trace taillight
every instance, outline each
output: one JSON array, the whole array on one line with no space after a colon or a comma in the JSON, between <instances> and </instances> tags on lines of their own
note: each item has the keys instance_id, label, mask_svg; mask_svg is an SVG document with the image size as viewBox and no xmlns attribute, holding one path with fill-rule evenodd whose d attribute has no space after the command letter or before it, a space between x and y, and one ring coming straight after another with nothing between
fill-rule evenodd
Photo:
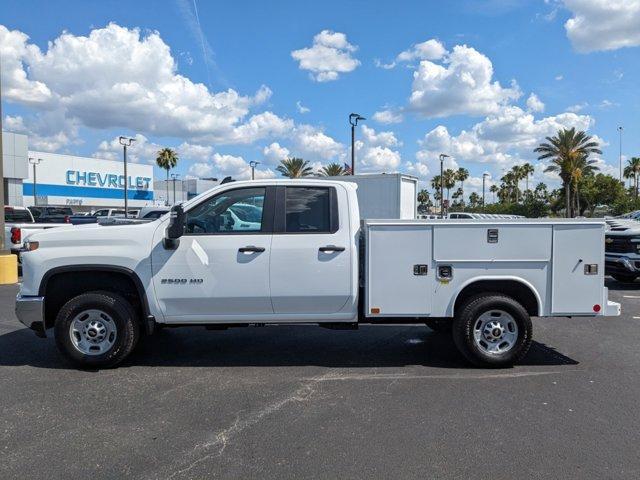
<instances>
[{"instance_id":1,"label":"taillight","mask_svg":"<svg viewBox=\"0 0 640 480\"><path fill-rule=\"evenodd\" d=\"M17 227L12 227L10 231L11 237L10 236L11 243L16 244L20 244L21 242L21 229Z\"/></svg>"},{"instance_id":2,"label":"taillight","mask_svg":"<svg viewBox=\"0 0 640 480\"><path fill-rule=\"evenodd\" d=\"M64 217L64 223L70 223L70 216L66 215Z\"/></svg>"}]
</instances>

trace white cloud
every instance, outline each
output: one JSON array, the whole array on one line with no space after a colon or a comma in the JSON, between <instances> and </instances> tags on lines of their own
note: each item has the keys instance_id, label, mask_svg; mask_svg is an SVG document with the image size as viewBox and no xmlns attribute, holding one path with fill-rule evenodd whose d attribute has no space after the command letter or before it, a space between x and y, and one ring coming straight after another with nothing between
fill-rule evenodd
<instances>
[{"instance_id":1,"label":"white cloud","mask_svg":"<svg viewBox=\"0 0 640 480\"><path fill-rule=\"evenodd\" d=\"M272 163L278 163L282 160L290 157L290 152L287 148L283 147L277 142L274 142L267 146L263 149L263 154L266 161Z\"/></svg>"},{"instance_id":2,"label":"white cloud","mask_svg":"<svg viewBox=\"0 0 640 480\"><path fill-rule=\"evenodd\" d=\"M338 142L318 128L307 125L301 125L295 129L293 139L292 156L300 156L309 161L325 161L329 160L334 161L341 159L345 154L345 149L344 145Z\"/></svg>"},{"instance_id":3,"label":"white cloud","mask_svg":"<svg viewBox=\"0 0 640 480\"><path fill-rule=\"evenodd\" d=\"M351 55L357 50L357 47L349 43L345 34L328 30L324 30L314 36L312 47L292 51L291 56L299 62L299 68L303 70L308 70L312 79L319 82L333 81L339 79L339 74L353 71L360 65L360 61Z\"/></svg>"},{"instance_id":4,"label":"white cloud","mask_svg":"<svg viewBox=\"0 0 640 480\"><path fill-rule=\"evenodd\" d=\"M564 79L564 76L562 75L557 75L556 77L555 75L555 80L558 81L560 81Z\"/></svg>"},{"instance_id":5,"label":"white cloud","mask_svg":"<svg viewBox=\"0 0 640 480\"><path fill-rule=\"evenodd\" d=\"M403 115L398 111L396 111L389 109L386 110L378 111L373 114L373 120L383 124L390 124L401 123L403 120Z\"/></svg>"},{"instance_id":6,"label":"white cloud","mask_svg":"<svg viewBox=\"0 0 640 480\"><path fill-rule=\"evenodd\" d=\"M78 36L65 32L48 44L46 52L28 41L28 37L19 31L10 31L0 25L0 44L3 60L3 88L6 100L27 105L37 105L60 112L62 116L81 126L96 128L124 128L143 133L196 139L219 143L249 143L262 138L281 135L292 128L293 123L270 112L256 113L246 120L252 109L266 101L272 92L265 86L260 87L254 96L241 95L233 89L213 93L205 85L193 82L177 72L177 65L168 46L157 31L142 35L139 29L130 29L111 23L105 27L92 30L88 36Z\"/></svg>"},{"instance_id":7,"label":"white cloud","mask_svg":"<svg viewBox=\"0 0 640 480\"><path fill-rule=\"evenodd\" d=\"M564 23L567 35L576 50L583 53L598 51L615 50L620 48L640 46L640 0L564 0L565 5L574 15Z\"/></svg>"},{"instance_id":8,"label":"white cloud","mask_svg":"<svg viewBox=\"0 0 640 480\"><path fill-rule=\"evenodd\" d=\"M376 146L366 149L362 158L359 159L359 163L365 171L384 171L388 172L392 171L396 171L401 162L401 157L399 152L386 147Z\"/></svg>"},{"instance_id":9,"label":"white cloud","mask_svg":"<svg viewBox=\"0 0 640 480\"><path fill-rule=\"evenodd\" d=\"M216 152L206 161L194 163L189 169L189 174L199 177L209 177L214 176L220 180L227 176L230 176L237 180L245 180L251 178L251 168L248 163L243 157L225 154L221 154ZM271 178L275 177L275 172L268 168L256 168L255 173L255 179L266 178Z\"/></svg>"},{"instance_id":10,"label":"white cloud","mask_svg":"<svg viewBox=\"0 0 640 480\"><path fill-rule=\"evenodd\" d=\"M414 72L410 106L425 117L442 117L452 115L484 115L496 113L503 106L520 97L521 93L516 83L512 81L511 87L502 87L498 81L493 81L493 67L490 59L473 48L458 44L444 59L441 65L425 60L420 63L418 70Z\"/></svg>"},{"instance_id":11,"label":"white cloud","mask_svg":"<svg viewBox=\"0 0 640 480\"><path fill-rule=\"evenodd\" d=\"M19 115L15 116L5 116L3 125L3 129L5 130L28 135L29 148L35 150L53 152L82 143L78 136L78 127L76 122L71 119L65 118L61 112L53 110L54 111L46 111L39 115L25 118Z\"/></svg>"},{"instance_id":12,"label":"white cloud","mask_svg":"<svg viewBox=\"0 0 640 480\"><path fill-rule=\"evenodd\" d=\"M401 145L394 133L390 131L384 131L377 133L373 128L362 125L362 134L363 140L366 144L370 146L374 146L395 147Z\"/></svg>"},{"instance_id":13,"label":"white cloud","mask_svg":"<svg viewBox=\"0 0 640 480\"><path fill-rule=\"evenodd\" d=\"M379 173L382 172L393 172L398 170L402 160L400 152L393 149L402 145L393 132L389 131L376 132L373 128L363 125L361 131L363 137L355 142L357 164L356 173L363 171Z\"/></svg>"},{"instance_id":14,"label":"white cloud","mask_svg":"<svg viewBox=\"0 0 640 480\"><path fill-rule=\"evenodd\" d=\"M296 105L297 110L300 114L304 114L310 112L310 110L309 108L302 105L301 101L297 100Z\"/></svg>"},{"instance_id":15,"label":"white cloud","mask_svg":"<svg viewBox=\"0 0 640 480\"><path fill-rule=\"evenodd\" d=\"M374 60L375 65L379 68L388 69L394 68L398 63L405 62L412 62L418 60L440 60L447 52L445 48L441 42L435 39L430 39L424 42L414 44L408 49L398 54L393 62L386 64L382 63L379 59Z\"/></svg>"},{"instance_id":16,"label":"white cloud","mask_svg":"<svg viewBox=\"0 0 640 480\"><path fill-rule=\"evenodd\" d=\"M457 135L451 135L447 128L441 125L429 131L419 143L421 148L416 155L418 162L434 165L440 153L449 154L455 161L469 163L483 163L491 165L495 171L526 161L537 162L537 155L532 151L545 137L555 135L559 129L574 127L579 130L588 130L595 123L590 116L567 113L535 119L533 115L515 106L510 106L476 124L469 130L463 130Z\"/></svg>"},{"instance_id":17,"label":"white cloud","mask_svg":"<svg viewBox=\"0 0 640 480\"><path fill-rule=\"evenodd\" d=\"M535 93L531 93L526 102L527 110L531 112L543 112L545 108L545 104L541 101Z\"/></svg>"},{"instance_id":18,"label":"white cloud","mask_svg":"<svg viewBox=\"0 0 640 480\"><path fill-rule=\"evenodd\" d=\"M581 103L572 105L566 108L567 113L568 112L577 113L579 112L588 106L588 102L583 102Z\"/></svg>"}]
</instances>

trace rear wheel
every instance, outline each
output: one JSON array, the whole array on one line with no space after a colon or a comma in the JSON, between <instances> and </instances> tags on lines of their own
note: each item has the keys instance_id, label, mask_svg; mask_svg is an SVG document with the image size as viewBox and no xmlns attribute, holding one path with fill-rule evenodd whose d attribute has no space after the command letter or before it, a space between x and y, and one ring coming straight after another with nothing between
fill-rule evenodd
<instances>
[{"instance_id":1,"label":"rear wheel","mask_svg":"<svg viewBox=\"0 0 640 480\"><path fill-rule=\"evenodd\" d=\"M529 315L522 305L510 297L498 294L485 294L471 298L460 309L453 322L453 337L456 345L465 358L475 365L496 368L510 366L522 359L526 354L531 344L532 338L532 325Z\"/></svg>"},{"instance_id":2,"label":"rear wheel","mask_svg":"<svg viewBox=\"0 0 640 480\"><path fill-rule=\"evenodd\" d=\"M616 281L623 283L633 283L637 277L637 275L633 274L616 273L611 275Z\"/></svg>"},{"instance_id":3,"label":"rear wheel","mask_svg":"<svg viewBox=\"0 0 640 480\"><path fill-rule=\"evenodd\" d=\"M140 325L134 310L128 301L119 295L109 292L90 292L75 297L70 300L62 307L57 316L54 331L57 346L60 351L77 366L85 368L110 367L117 365L129 355L137 343L140 332Z\"/></svg>"}]
</instances>

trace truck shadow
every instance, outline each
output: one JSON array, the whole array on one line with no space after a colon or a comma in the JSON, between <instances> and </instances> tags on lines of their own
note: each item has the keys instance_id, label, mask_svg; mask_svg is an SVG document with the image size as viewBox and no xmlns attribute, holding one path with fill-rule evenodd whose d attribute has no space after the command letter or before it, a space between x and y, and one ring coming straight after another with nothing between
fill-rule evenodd
<instances>
[{"instance_id":1,"label":"truck shadow","mask_svg":"<svg viewBox=\"0 0 640 480\"><path fill-rule=\"evenodd\" d=\"M142 339L136 350L121 366L208 367L266 367L317 366L338 368L399 367L414 365L437 368L466 369L472 368L459 354L450 336L445 334L437 334L424 327L362 327L356 331L333 331L311 326L275 326L262 328L241 328L222 331L207 331L202 328L166 329L153 336ZM59 353L52 338L42 340L35 338L32 332L25 328L0 335L0 366L12 366L29 365L37 368L58 369L74 369ZM520 365L529 366L546 366L577 365L577 361L558 352L554 348L534 341L529 352Z\"/></svg>"},{"instance_id":2,"label":"truck shadow","mask_svg":"<svg viewBox=\"0 0 640 480\"><path fill-rule=\"evenodd\" d=\"M614 291L636 291L640 290L640 279L630 283L624 283L617 281L609 277L605 277L605 285L609 290Z\"/></svg>"}]
</instances>

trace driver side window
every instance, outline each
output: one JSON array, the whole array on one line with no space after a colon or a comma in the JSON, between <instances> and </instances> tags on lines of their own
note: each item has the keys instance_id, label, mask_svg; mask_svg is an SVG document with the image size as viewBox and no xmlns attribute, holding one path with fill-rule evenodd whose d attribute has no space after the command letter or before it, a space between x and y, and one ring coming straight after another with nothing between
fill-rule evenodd
<instances>
[{"instance_id":1,"label":"driver side window","mask_svg":"<svg viewBox=\"0 0 640 480\"><path fill-rule=\"evenodd\" d=\"M186 215L185 234L236 234L244 232L259 232L263 230L263 213L266 188L244 188L225 192L208 199L194 208L188 211Z\"/></svg>"}]
</instances>

